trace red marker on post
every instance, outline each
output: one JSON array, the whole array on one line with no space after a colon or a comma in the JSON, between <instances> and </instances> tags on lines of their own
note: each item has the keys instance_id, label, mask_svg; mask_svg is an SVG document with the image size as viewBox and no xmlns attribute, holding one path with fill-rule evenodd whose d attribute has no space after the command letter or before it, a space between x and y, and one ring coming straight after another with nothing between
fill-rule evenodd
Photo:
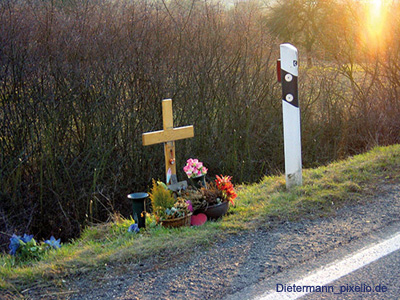
<instances>
[{"instance_id":1,"label":"red marker on post","mask_svg":"<svg viewBox=\"0 0 400 300\"><path fill-rule=\"evenodd\" d=\"M281 61L279 58L277 61L277 80L280 84L281 82Z\"/></svg>"}]
</instances>

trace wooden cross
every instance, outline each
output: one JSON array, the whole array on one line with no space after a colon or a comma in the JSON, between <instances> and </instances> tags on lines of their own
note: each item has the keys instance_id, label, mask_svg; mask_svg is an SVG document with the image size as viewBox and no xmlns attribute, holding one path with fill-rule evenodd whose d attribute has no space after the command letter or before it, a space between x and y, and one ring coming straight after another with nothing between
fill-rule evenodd
<instances>
[{"instance_id":1,"label":"wooden cross","mask_svg":"<svg viewBox=\"0 0 400 300\"><path fill-rule=\"evenodd\" d=\"M145 133L142 134L143 145L145 146L155 144L164 143L165 161L165 170L167 175L170 168L171 172L171 183L176 185L177 181L176 171L175 156L175 141L177 140L189 138L194 137L194 130L193 125L175 128L174 129L173 124L172 99L166 99L162 101L163 126L163 130ZM168 184L170 182L165 182Z\"/></svg>"}]
</instances>

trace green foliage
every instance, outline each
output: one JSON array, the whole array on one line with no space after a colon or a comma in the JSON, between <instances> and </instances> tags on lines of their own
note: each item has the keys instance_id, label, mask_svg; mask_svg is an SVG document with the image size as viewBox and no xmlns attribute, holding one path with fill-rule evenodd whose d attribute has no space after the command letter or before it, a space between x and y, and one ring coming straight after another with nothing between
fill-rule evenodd
<instances>
[{"instance_id":1,"label":"green foliage","mask_svg":"<svg viewBox=\"0 0 400 300\"><path fill-rule=\"evenodd\" d=\"M64 240L77 237L85 225L107 220L115 210L127 215L131 208L125 196L135 190L147 190L152 179L164 173L163 146L142 147L141 133L162 129L161 98L174 98L174 126L194 125L196 137L177 142L177 178L185 178L182 169L185 157L202 157L211 174L232 174L235 183L259 181L263 176L276 174L284 169L281 110L281 86L276 83L275 66L279 41L266 19L267 9L257 1L242 2L230 10L209 2L187 2L174 1L163 4L158 1L70 1L2 1L0 5L1 67L0 120L0 228L7 228L9 234L23 230L48 236L55 232ZM307 1L283 1L297 9L300 2L307 4L292 13L302 14L304 30L296 29L301 64L308 47L303 42L308 35L313 46L314 68L304 69L300 63L299 90L302 117L303 162L306 167L317 166L367 150L377 145L388 145L400 142L399 68L400 52L397 46L400 39L398 8L391 10L387 35L394 38L381 47L381 55L367 54L368 46L355 42L356 19L343 19L355 15L349 6L329 10L337 1ZM0 235L0 245L6 245L8 239ZM283 23L293 16L281 15ZM326 18L326 6L332 18ZM191 14L184 10L190 6Z\"/></svg>"},{"instance_id":2,"label":"green foliage","mask_svg":"<svg viewBox=\"0 0 400 300\"><path fill-rule=\"evenodd\" d=\"M399 182L400 177L397 170L400 160L400 145L386 147L377 147L365 154L359 155L318 168L303 170L303 185L286 191L284 176L277 176L266 177L258 184L245 186L239 190L239 205L232 210L235 214L230 221L236 223L238 227L243 227L243 222L263 223L264 219L297 219L305 217L321 217L346 204L358 201L361 197L375 192L381 183L392 182Z\"/></svg>"},{"instance_id":3,"label":"green foliage","mask_svg":"<svg viewBox=\"0 0 400 300\"><path fill-rule=\"evenodd\" d=\"M24 262L35 260L40 260L46 250L46 249L45 245L41 245L37 243L35 239L31 239L30 241L26 243L21 241L21 244L17 251L16 256L17 260Z\"/></svg>"},{"instance_id":4,"label":"green foliage","mask_svg":"<svg viewBox=\"0 0 400 300\"><path fill-rule=\"evenodd\" d=\"M145 224L146 224L146 228L148 228L152 229L156 227L157 225L157 221L155 215L153 214L146 213Z\"/></svg>"},{"instance_id":5,"label":"green foliage","mask_svg":"<svg viewBox=\"0 0 400 300\"><path fill-rule=\"evenodd\" d=\"M133 236L128 233L129 226L135 223L132 217L128 218L121 217L118 213L114 217L114 221L91 226L86 228L82 234L82 240L89 241L103 242L108 241L122 237L129 236Z\"/></svg>"},{"instance_id":6,"label":"green foliage","mask_svg":"<svg viewBox=\"0 0 400 300\"><path fill-rule=\"evenodd\" d=\"M82 237L56 251L48 252L41 261L29 264L15 264L15 257L8 255L0 255L0 287L4 289L22 290L43 280L60 281L65 275L84 274L90 271L102 271L106 264L120 267L126 263L134 263L150 257L154 260L162 263L164 259L179 258L189 255L199 247L208 247L228 234L260 227L270 227L276 220L320 217L347 203L353 203L366 195L370 195L380 183L400 183L400 176L398 170L400 163L400 145L375 148L367 154L360 155L319 168L304 170L304 185L288 191L286 190L284 176L268 176L256 184L242 186L237 189L238 195L235 207L231 207L227 215L219 222L206 222L204 226L169 229L155 225L155 220L148 216L147 221L154 224L136 235L129 234L127 230L133 220L114 216L114 222L88 227L84 231Z\"/></svg>"},{"instance_id":7,"label":"green foliage","mask_svg":"<svg viewBox=\"0 0 400 300\"><path fill-rule=\"evenodd\" d=\"M150 199L152 204L153 212L159 219L162 219L167 218L167 210L169 210L173 208L176 201L176 200L173 196L171 191L167 189L161 184L157 183L153 178L153 185L149 194Z\"/></svg>"}]
</instances>

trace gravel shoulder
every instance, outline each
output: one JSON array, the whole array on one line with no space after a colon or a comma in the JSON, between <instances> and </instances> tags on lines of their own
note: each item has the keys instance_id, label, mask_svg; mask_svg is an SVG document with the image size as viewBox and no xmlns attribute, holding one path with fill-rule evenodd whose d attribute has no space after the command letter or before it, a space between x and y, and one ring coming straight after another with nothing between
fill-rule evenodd
<instances>
[{"instance_id":1,"label":"gravel shoulder","mask_svg":"<svg viewBox=\"0 0 400 300\"><path fill-rule=\"evenodd\" d=\"M331 216L322 218L301 220L294 222L285 221L268 223L254 231L231 235L205 249L195 249L191 255L184 255L172 261L166 259L161 264L150 258L137 264L128 264L117 266L111 266L99 273L67 279L66 286L69 292L52 294L42 290L40 298L97 299L222 299L260 282L339 248L351 247L355 242L368 237L389 226L400 224L400 185L383 185L377 196L367 197L357 203L340 208ZM38 291L32 291L31 298L36 299Z\"/></svg>"}]
</instances>

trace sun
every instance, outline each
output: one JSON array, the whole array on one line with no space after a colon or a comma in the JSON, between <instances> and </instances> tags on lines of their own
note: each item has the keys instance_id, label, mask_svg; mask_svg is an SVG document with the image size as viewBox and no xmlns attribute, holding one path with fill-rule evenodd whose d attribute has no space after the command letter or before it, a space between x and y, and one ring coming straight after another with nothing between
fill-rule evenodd
<instances>
[{"instance_id":1,"label":"sun","mask_svg":"<svg viewBox=\"0 0 400 300\"><path fill-rule=\"evenodd\" d=\"M372 6L376 9L380 9L382 5L382 0L372 0L371 3Z\"/></svg>"},{"instance_id":2,"label":"sun","mask_svg":"<svg viewBox=\"0 0 400 300\"><path fill-rule=\"evenodd\" d=\"M370 22L375 23L381 21L382 15L382 0L374 0L370 2L369 7L369 12Z\"/></svg>"},{"instance_id":3,"label":"sun","mask_svg":"<svg viewBox=\"0 0 400 300\"><path fill-rule=\"evenodd\" d=\"M383 42L387 20L387 8L384 0L370 0L365 2L365 25L364 23L366 34L366 41L372 49L380 48Z\"/></svg>"}]
</instances>

